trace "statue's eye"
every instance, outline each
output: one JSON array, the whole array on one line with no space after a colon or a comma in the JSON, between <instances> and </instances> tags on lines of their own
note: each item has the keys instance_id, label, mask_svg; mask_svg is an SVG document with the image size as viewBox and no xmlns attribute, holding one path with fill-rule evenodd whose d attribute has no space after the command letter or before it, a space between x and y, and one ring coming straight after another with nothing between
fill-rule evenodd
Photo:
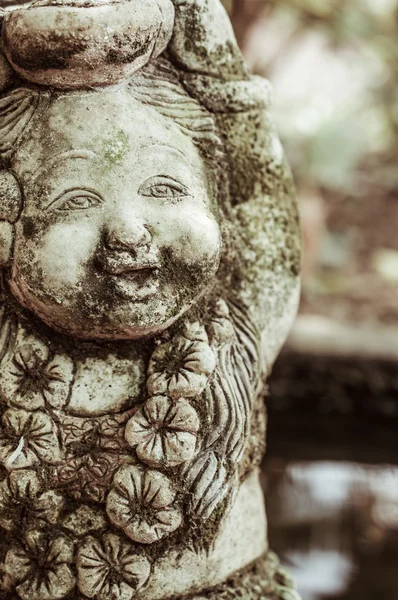
<instances>
[{"instance_id":1,"label":"statue's eye","mask_svg":"<svg viewBox=\"0 0 398 600\"><path fill-rule=\"evenodd\" d=\"M144 183L139 190L141 195L143 196L168 200L172 202L176 202L189 195L187 188L182 184L174 180L167 177L155 177L157 178L152 178Z\"/></svg>"},{"instance_id":2,"label":"statue's eye","mask_svg":"<svg viewBox=\"0 0 398 600\"><path fill-rule=\"evenodd\" d=\"M49 209L64 212L76 211L81 210L85 210L99 206L102 202L102 199L96 193L86 190L70 190L59 197L50 204Z\"/></svg>"}]
</instances>

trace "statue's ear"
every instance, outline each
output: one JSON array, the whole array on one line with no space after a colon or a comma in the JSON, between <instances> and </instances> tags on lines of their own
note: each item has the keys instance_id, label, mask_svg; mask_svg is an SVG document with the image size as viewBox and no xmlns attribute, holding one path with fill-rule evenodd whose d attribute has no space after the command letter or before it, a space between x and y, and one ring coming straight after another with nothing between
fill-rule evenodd
<instances>
[{"instance_id":1,"label":"statue's ear","mask_svg":"<svg viewBox=\"0 0 398 600\"><path fill-rule=\"evenodd\" d=\"M14 175L9 171L0 171L0 269L5 267L11 262L14 233L14 224L19 217L22 207L22 193L18 182Z\"/></svg>"}]
</instances>

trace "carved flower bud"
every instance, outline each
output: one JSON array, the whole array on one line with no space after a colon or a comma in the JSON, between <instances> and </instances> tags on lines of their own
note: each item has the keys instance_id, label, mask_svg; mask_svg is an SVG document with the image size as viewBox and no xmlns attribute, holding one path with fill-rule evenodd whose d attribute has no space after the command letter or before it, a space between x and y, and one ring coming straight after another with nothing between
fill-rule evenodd
<instances>
[{"instance_id":1,"label":"carved flower bud","mask_svg":"<svg viewBox=\"0 0 398 600\"><path fill-rule=\"evenodd\" d=\"M170 0L66 0L43 0L29 7L14 10L5 16L3 26L3 40L5 53L15 70L24 78L34 83L66 89L117 84L128 77L165 49L172 35L174 20L174 7Z\"/></svg>"}]
</instances>

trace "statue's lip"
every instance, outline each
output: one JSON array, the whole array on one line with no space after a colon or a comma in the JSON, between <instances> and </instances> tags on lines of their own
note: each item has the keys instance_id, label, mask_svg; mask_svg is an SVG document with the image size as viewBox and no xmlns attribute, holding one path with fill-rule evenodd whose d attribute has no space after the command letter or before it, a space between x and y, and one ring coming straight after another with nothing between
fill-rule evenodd
<instances>
[{"instance_id":1,"label":"statue's lip","mask_svg":"<svg viewBox=\"0 0 398 600\"><path fill-rule=\"evenodd\" d=\"M142 264L127 266L124 265L122 266L109 269L110 268L106 269L106 272L113 276L120 277L124 277L129 278L135 275L144 274L148 271L148 274L157 270L161 265L157 263L155 264Z\"/></svg>"}]
</instances>

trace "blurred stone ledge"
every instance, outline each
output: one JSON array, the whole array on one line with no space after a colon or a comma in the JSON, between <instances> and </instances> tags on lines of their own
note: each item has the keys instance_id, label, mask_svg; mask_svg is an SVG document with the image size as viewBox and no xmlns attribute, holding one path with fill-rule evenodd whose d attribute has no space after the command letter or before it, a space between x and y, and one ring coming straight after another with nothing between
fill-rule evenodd
<instances>
[{"instance_id":1,"label":"blurred stone ledge","mask_svg":"<svg viewBox=\"0 0 398 600\"><path fill-rule=\"evenodd\" d=\"M313 316L299 316L282 354L276 362L269 382L270 394L267 403L270 423L268 441L268 457L284 460L341 460L375 463L398 464L398 329L393 327L345 326L331 320Z\"/></svg>"},{"instance_id":2,"label":"blurred stone ledge","mask_svg":"<svg viewBox=\"0 0 398 600\"><path fill-rule=\"evenodd\" d=\"M362 326L343 324L331 319L316 315L301 315L297 318L287 343L287 349L295 352L310 353L323 356L352 358L376 360L398 360L398 327L382 325L378 323L372 326L366 325Z\"/></svg>"}]
</instances>

